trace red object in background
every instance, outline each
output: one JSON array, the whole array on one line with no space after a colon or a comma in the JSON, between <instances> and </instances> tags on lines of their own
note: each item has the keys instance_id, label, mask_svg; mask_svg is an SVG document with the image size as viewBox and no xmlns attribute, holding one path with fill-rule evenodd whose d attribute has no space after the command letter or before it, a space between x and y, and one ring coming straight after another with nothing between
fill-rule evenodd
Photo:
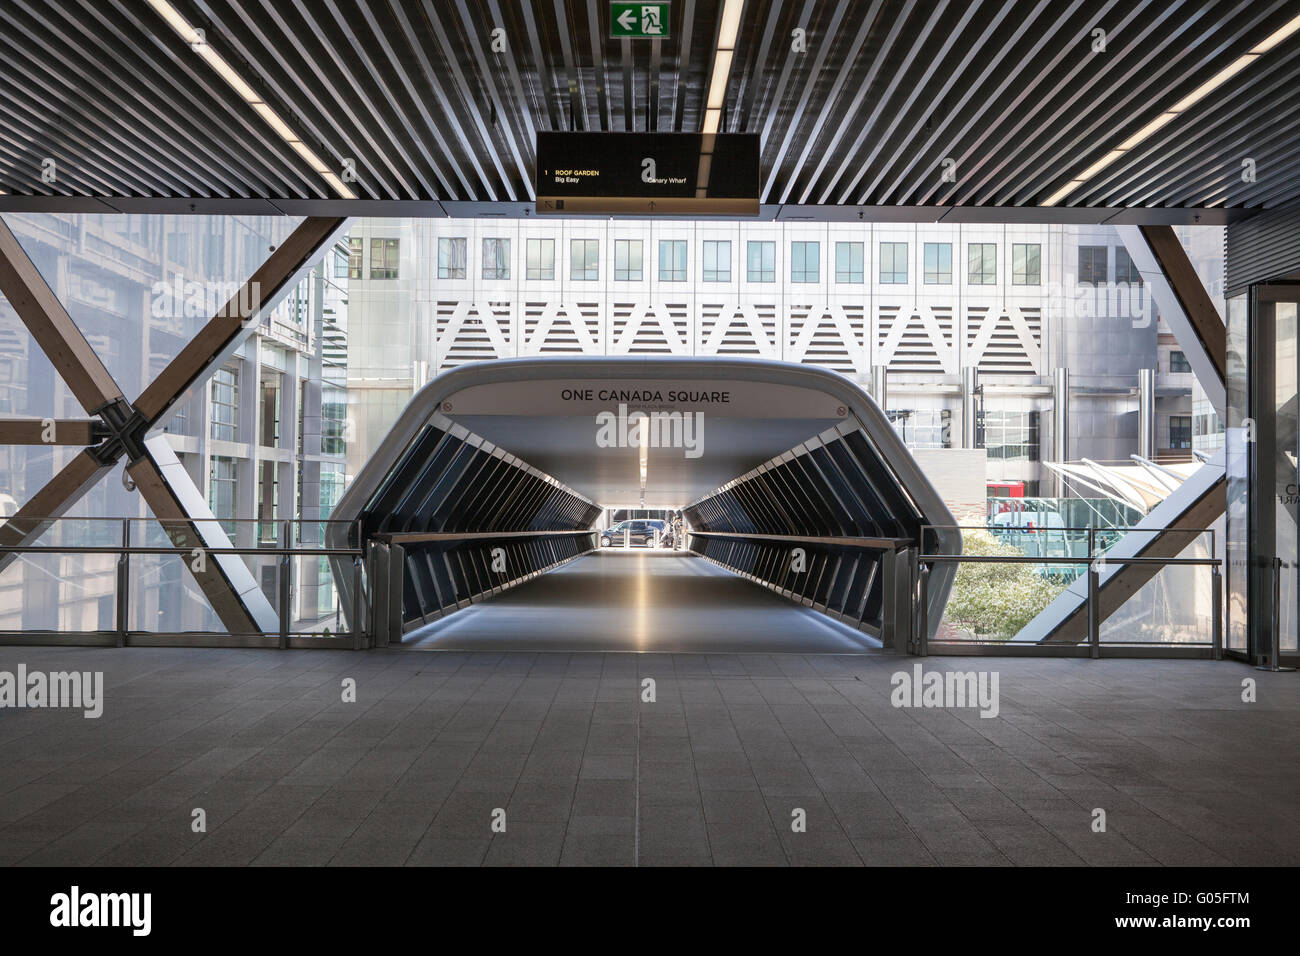
<instances>
[{"instance_id":1,"label":"red object in background","mask_svg":"<svg viewBox=\"0 0 1300 956\"><path fill-rule=\"evenodd\" d=\"M1025 498L1025 485L1023 481L1016 482L987 482L987 497L992 498ZM996 513L1001 513L1017 509L1007 502L999 502Z\"/></svg>"},{"instance_id":2,"label":"red object in background","mask_svg":"<svg viewBox=\"0 0 1300 956\"><path fill-rule=\"evenodd\" d=\"M1015 497L1024 498L1025 486L1023 481L1016 482L991 482L987 483L988 492L990 497Z\"/></svg>"}]
</instances>

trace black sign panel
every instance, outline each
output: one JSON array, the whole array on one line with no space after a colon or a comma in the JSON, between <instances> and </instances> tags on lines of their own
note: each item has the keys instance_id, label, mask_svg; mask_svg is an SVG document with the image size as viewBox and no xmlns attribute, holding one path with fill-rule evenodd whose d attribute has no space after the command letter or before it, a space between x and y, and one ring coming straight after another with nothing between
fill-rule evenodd
<instances>
[{"instance_id":1,"label":"black sign panel","mask_svg":"<svg viewBox=\"0 0 1300 956\"><path fill-rule=\"evenodd\" d=\"M538 132L535 183L538 213L756 216L759 211L759 135L752 134Z\"/></svg>"}]
</instances>

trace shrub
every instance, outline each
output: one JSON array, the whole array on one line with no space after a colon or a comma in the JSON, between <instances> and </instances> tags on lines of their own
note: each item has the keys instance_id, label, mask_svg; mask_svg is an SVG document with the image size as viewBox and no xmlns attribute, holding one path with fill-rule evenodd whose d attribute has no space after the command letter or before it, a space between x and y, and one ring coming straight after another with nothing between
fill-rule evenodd
<instances>
[{"instance_id":1,"label":"shrub","mask_svg":"<svg viewBox=\"0 0 1300 956\"><path fill-rule=\"evenodd\" d=\"M944 617L945 624L971 631L979 638L1005 640L1011 638L1055 598L1065 587L1064 582L1046 577L1038 566L1023 563L965 562L960 564ZM963 535L963 553L969 555L1023 557L1023 551L1001 542L988 530L964 530Z\"/></svg>"}]
</instances>

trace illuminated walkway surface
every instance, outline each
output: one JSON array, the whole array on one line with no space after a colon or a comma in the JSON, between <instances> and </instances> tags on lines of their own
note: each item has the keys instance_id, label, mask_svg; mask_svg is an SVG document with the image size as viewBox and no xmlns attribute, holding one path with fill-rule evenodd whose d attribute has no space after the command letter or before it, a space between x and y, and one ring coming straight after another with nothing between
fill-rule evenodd
<instances>
[{"instance_id":1,"label":"illuminated walkway surface","mask_svg":"<svg viewBox=\"0 0 1300 956\"><path fill-rule=\"evenodd\" d=\"M890 675L915 663L884 655L460 653L163 649L0 649L0 668L105 670L105 715L89 721L77 711L0 710L0 864L925 864L1300 864L1300 738L1300 685L1295 674L1266 674L1234 663L1114 660L926 659L925 669L998 669L1001 714L984 720L971 711L893 709ZM1259 680L1259 703L1240 703L1242 678ZM357 683L357 703L341 703L339 686L348 677ZM1092 833L1092 809L1107 810L1107 833ZM191 832L193 808L206 810L208 833ZM639 700L644 677L656 680L656 703ZM790 831L792 809L807 812L806 833ZM491 833L491 814L506 809L507 832Z\"/></svg>"},{"instance_id":2,"label":"illuminated walkway surface","mask_svg":"<svg viewBox=\"0 0 1300 956\"><path fill-rule=\"evenodd\" d=\"M824 653L879 652L879 642L856 630L796 604L703 559L654 549L608 549L576 560L477 605L463 609L407 635L405 645L440 649L487 650Z\"/></svg>"}]
</instances>

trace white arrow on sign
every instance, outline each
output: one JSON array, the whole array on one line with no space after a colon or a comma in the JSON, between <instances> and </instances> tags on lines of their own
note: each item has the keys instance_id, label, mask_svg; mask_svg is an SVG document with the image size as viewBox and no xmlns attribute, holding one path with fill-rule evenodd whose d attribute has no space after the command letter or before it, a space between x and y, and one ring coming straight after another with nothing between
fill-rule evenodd
<instances>
[{"instance_id":1,"label":"white arrow on sign","mask_svg":"<svg viewBox=\"0 0 1300 956\"><path fill-rule=\"evenodd\" d=\"M626 30L632 30L637 24L637 18L634 12L629 9L617 18L617 22Z\"/></svg>"}]
</instances>

